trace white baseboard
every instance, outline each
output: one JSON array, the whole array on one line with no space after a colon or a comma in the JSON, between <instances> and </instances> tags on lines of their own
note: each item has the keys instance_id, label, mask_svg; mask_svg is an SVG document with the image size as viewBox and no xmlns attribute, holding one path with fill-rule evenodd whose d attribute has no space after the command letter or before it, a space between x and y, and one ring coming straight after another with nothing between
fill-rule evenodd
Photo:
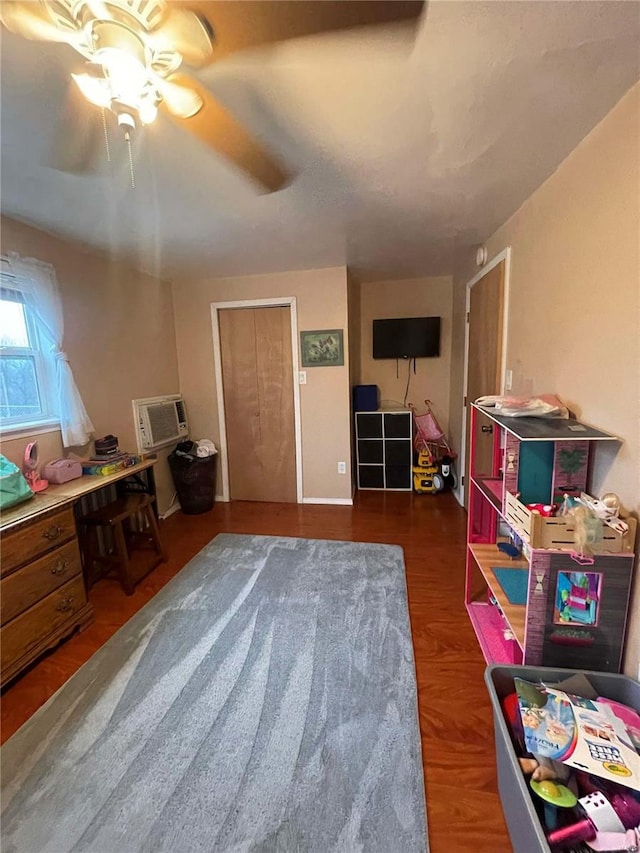
<instances>
[{"instance_id":1,"label":"white baseboard","mask_svg":"<svg viewBox=\"0 0 640 853\"><path fill-rule=\"evenodd\" d=\"M164 520L169 517L177 511L180 510L180 504L177 502L171 506L163 513L159 515L160 519Z\"/></svg>"},{"instance_id":2,"label":"white baseboard","mask_svg":"<svg viewBox=\"0 0 640 853\"><path fill-rule=\"evenodd\" d=\"M301 502L303 504L330 505L336 505L353 506L353 498L319 498L303 498ZM180 509L179 503L176 503L168 509L165 513L160 515L160 518L164 520ZM225 501L223 497L216 494L215 501L220 503L229 501Z\"/></svg>"},{"instance_id":3,"label":"white baseboard","mask_svg":"<svg viewBox=\"0 0 640 853\"><path fill-rule=\"evenodd\" d=\"M353 502L352 498L321 498L310 497L301 499L303 504L313 504L336 505L352 506Z\"/></svg>"}]
</instances>

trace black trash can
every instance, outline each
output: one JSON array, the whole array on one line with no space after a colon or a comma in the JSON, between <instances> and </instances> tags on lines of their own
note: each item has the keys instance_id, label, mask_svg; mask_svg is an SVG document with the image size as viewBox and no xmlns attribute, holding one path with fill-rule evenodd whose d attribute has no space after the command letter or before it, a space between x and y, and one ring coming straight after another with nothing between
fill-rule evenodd
<instances>
[{"instance_id":1,"label":"black trash can","mask_svg":"<svg viewBox=\"0 0 640 853\"><path fill-rule=\"evenodd\" d=\"M217 469L217 454L207 457L200 458L195 455L195 451L191 454L179 454L174 451L169 455L168 460L177 495L183 512L190 515L203 513L212 509L215 502L216 475Z\"/></svg>"}]
</instances>

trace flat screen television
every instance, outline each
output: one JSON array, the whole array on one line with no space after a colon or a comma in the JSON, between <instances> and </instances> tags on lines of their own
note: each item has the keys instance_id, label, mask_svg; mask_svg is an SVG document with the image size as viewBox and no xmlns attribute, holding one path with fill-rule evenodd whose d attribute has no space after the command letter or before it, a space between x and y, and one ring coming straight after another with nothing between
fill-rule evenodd
<instances>
[{"instance_id":1,"label":"flat screen television","mask_svg":"<svg viewBox=\"0 0 640 853\"><path fill-rule=\"evenodd\" d=\"M382 319L373 320L373 359L396 359L401 358L408 359L430 357L437 357L440 353L440 317L418 317L414 318Z\"/></svg>"}]
</instances>

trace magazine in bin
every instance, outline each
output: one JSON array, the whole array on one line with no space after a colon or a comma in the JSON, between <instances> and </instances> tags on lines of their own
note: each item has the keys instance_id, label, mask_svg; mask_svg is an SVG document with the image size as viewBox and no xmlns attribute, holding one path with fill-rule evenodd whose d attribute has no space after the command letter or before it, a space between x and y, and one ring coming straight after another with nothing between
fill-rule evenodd
<instances>
[{"instance_id":1,"label":"magazine in bin","mask_svg":"<svg viewBox=\"0 0 640 853\"><path fill-rule=\"evenodd\" d=\"M606 703L578 696L515 677L514 681L524 730L525 746L530 753L559 761L572 767L636 790L640 790L640 759L627 728Z\"/></svg>"}]
</instances>

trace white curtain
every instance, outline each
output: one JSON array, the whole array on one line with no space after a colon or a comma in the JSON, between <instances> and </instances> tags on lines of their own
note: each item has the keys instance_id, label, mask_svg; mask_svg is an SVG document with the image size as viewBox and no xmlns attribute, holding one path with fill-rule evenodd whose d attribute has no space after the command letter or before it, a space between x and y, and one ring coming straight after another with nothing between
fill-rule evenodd
<instances>
[{"instance_id":1,"label":"white curtain","mask_svg":"<svg viewBox=\"0 0 640 853\"><path fill-rule=\"evenodd\" d=\"M53 359L56 381L56 393L63 445L67 447L85 445L90 439L94 428L82 401L66 354L63 350L64 323L61 298L54 268L50 265L31 258L22 258L14 253L9 253L10 263L18 285L37 325L42 349L45 354L49 353Z\"/></svg>"}]
</instances>

